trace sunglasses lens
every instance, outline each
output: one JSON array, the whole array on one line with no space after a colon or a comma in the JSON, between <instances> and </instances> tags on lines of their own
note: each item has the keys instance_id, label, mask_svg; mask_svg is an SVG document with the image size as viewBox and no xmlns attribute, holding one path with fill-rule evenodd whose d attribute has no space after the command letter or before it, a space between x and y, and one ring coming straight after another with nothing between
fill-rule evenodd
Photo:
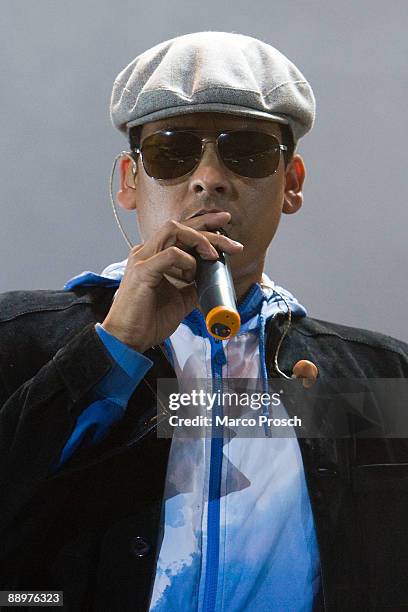
<instances>
[{"instance_id":1,"label":"sunglasses lens","mask_svg":"<svg viewBox=\"0 0 408 612\"><path fill-rule=\"evenodd\" d=\"M260 132L254 132L241 130L222 134L219 139L219 152L222 159L227 168L239 175L251 178L263 178L272 174L277 170L280 159L280 149L278 139L272 135Z\"/></svg>"},{"instance_id":2,"label":"sunglasses lens","mask_svg":"<svg viewBox=\"0 0 408 612\"><path fill-rule=\"evenodd\" d=\"M177 132L164 131L153 134L145 139L142 146L143 162L146 171L151 177L159 179L171 179L180 177L187 174L195 167L199 160L201 155L201 141L194 134Z\"/></svg>"}]
</instances>

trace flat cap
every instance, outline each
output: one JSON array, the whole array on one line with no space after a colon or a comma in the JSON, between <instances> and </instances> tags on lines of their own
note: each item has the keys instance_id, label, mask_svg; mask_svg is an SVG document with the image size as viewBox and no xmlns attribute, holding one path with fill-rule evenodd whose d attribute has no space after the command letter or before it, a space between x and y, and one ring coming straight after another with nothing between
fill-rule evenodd
<instances>
[{"instance_id":1,"label":"flat cap","mask_svg":"<svg viewBox=\"0 0 408 612\"><path fill-rule=\"evenodd\" d=\"M284 55L272 46L252 37L240 34L208 31L184 35L161 43L139 55L121 71L114 82L110 109L113 125L125 133L132 127L163 118L196 112L216 112L267 119L287 124L291 127L295 141L305 135L313 126L315 115L315 99L311 86L297 67Z\"/></svg>"}]
</instances>

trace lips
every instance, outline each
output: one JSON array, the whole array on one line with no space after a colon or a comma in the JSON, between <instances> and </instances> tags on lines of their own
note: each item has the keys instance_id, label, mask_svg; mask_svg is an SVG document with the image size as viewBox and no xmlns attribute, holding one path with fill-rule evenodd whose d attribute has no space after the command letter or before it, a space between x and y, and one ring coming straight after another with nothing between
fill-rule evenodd
<instances>
[{"instance_id":1,"label":"lips","mask_svg":"<svg viewBox=\"0 0 408 612\"><path fill-rule=\"evenodd\" d=\"M208 213L223 212L225 212L219 209L214 208L212 209L202 209L195 213L191 216L189 217L190 219L199 216L201 216Z\"/></svg>"}]
</instances>

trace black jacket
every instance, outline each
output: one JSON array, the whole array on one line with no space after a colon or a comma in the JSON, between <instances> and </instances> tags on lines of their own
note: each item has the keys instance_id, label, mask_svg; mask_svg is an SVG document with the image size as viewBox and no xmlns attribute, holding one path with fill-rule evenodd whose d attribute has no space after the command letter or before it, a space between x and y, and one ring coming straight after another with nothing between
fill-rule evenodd
<instances>
[{"instance_id":1,"label":"black jacket","mask_svg":"<svg viewBox=\"0 0 408 612\"><path fill-rule=\"evenodd\" d=\"M160 539L160 513L170 440L156 438L156 379L176 376L159 345L145 352L154 364L131 397L124 418L114 426L107 438L94 447L78 451L59 472L51 475L51 468L68 440L79 414L89 405L91 391L112 367L112 359L94 330L94 323L105 319L115 289L81 288L74 292L52 291L9 292L0 296L0 590L64 590L64 611L146 611L155 568L155 557ZM319 605L326 610L367 610L396 609L408 603L408 445L405 439L328 438L299 439L320 549L323 588ZM320 378L408 378L408 345L384 335L309 318L295 318L279 352L279 367L290 376L294 363L304 357L318 365ZM266 352L269 378L277 377L272 360L286 320L284 316L268 320L266 332Z\"/></svg>"}]
</instances>

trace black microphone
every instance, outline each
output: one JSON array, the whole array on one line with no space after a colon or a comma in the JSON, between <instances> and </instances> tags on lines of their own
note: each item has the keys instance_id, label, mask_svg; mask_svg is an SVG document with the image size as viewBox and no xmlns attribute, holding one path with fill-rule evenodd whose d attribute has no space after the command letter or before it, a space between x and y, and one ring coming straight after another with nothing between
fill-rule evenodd
<instances>
[{"instance_id":1,"label":"black microphone","mask_svg":"<svg viewBox=\"0 0 408 612\"><path fill-rule=\"evenodd\" d=\"M237 309L236 300L236 295L231 272L229 255L217 249L220 257L216 260L205 260L199 256L196 257L197 264L195 281L200 305L203 311L208 332L217 339L226 340L236 335L240 328L240 316ZM224 229L217 229L215 233L226 235Z\"/></svg>"}]
</instances>

